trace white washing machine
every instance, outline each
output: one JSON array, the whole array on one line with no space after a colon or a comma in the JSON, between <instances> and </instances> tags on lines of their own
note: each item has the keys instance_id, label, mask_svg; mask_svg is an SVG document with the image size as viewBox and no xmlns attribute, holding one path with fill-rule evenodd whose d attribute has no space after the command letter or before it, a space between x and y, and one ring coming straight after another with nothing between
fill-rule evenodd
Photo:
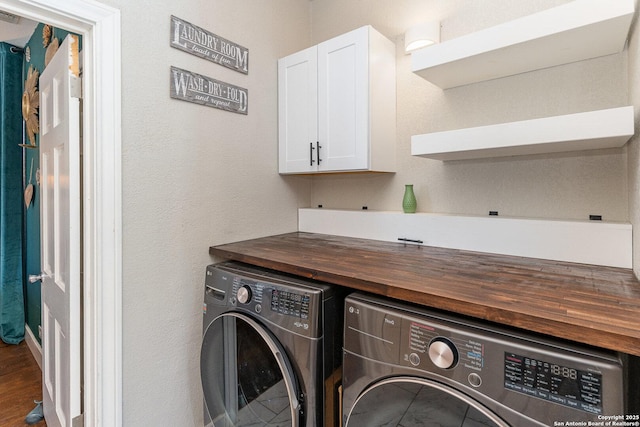
<instances>
[{"instance_id":1,"label":"white washing machine","mask_svg":"<svg viewBox=\"0 0 640 427\"><path fill-rule=\"evenodd\" d=\"M581 425L627 414L624 359L618 354L552 340L470 320L464 320L438 312L361 294L351 294L345 301L344 349L343 354L343 427L395 426L452 426L532 427L569 425L571 421Z\"/></svg>"},{"instance_id":2,"label":"white washing machine","mask_svg":"<svg viewBox=\"0 0 640 427\"><path fill-rule=\"evenodd\" d=\"M325 422L334 423L333 387L341 362L342 300L332 286L281 274L234 262L207 266L204 302L204 331L201 352L201 375L205 407L205 425L219 427L261 426L298 427L321 427Z\"/></svg>"}]
</instances>

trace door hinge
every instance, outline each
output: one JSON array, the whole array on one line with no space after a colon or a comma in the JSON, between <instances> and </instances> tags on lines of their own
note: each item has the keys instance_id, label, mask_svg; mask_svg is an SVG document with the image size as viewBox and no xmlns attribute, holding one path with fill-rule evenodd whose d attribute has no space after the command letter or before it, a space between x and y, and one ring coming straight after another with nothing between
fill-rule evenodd
<instances>
[{"instance_id":1,"label":"door hinge","mask_svg":"<svg viewBox=\"0 0 640 427\"><path fill-rule=\"evenodd\" d=\"M78 77L71 77L70 82L70 95L74 98L82 99L82 78Z\"/></svg>"},{"instance_id":2,"label":"door hinge","mask_svg":"<svg viewBox=\"0 0 640 427\"><path fill-rule=\"evenodd\" d=\"M72 427L84 427L84 414L80 414L72 419Z\"/></svg>"}]
</instances>

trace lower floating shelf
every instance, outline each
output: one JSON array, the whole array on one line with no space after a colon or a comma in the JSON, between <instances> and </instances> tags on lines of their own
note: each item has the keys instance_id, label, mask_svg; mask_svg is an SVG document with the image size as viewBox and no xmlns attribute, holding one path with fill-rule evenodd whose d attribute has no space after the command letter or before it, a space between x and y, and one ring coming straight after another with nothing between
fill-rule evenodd
<instances>
[{"instance_id":1,"label":"lower floating shelf","mask_svg":"<svg viewBox=\"0 0 640 427\"><path fill-rule=\"evenodd\" d=\"M522 121L411 136L412 155L445 161L553 153L621 147L634 135L634 106L616 108Z\"/></svg>"}]
</instances>

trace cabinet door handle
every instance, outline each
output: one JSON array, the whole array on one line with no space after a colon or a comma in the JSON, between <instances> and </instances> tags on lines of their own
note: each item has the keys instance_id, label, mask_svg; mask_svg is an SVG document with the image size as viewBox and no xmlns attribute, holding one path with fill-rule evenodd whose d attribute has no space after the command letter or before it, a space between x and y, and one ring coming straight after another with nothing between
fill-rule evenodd
<instances>
[{"instance_id":1,"label":"cabinet door handle","mask_svg":"<svg viewBox=\"0 0 640 427\"><path fill-rule=\"evenodd\" d=\"M315 149L312 142L310 142L310 166L314 166L313 165L315 161L313 157L313 150Z\"/></svg>"},{"instance_id":2,"label":"cabinet door handle","mask_svg":"<svg viewBox=\"0 0 640 427\"><path fill-rule=\"evenodd\" d=\"M319 141L316 142L317 150L317 158L318 166L321 163L322 159L320 157L320 149L323 146L319 145Z\"/></svg>"}]
</instances>

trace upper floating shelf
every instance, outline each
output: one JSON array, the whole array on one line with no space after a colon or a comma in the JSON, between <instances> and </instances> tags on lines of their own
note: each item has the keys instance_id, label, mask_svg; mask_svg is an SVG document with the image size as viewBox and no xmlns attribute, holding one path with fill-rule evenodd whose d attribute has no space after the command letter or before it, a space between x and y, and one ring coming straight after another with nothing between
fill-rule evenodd
<instances>
[{"instance_id":1,"label":"upper floating shelf","mask_svg":"<svg viewBox=\"0 0 640 427\"><path fill-rule=\"evenodd\" d=\"M634 0L575 0L566 4L422 49L412 53L412 71L443 89L489 80L620 52L624 49L634 11Z\"/></svg>"},{"instance_id":2,"label":"upper floating shelf","mask_svg":"<svg viewBox=\"0 0 640 427\"><path fill-rule=\"evenodd\" d=\"M634 134L634 106L616 108L500 124L412 136L411 143L412 155L425 157L444 161L551 153L622 147Z\"/></svg>"}]
</instances>

